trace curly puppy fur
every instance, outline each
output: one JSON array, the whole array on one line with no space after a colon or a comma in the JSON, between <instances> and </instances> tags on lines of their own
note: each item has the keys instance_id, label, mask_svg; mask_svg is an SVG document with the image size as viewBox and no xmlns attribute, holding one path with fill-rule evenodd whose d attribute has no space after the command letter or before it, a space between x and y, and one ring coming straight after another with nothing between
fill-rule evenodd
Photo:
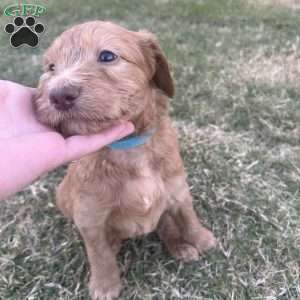
<instances>
[{"instance_id":1,"label":"curly puppy fur","mask_svg":"<svg viewBox=\"0 0 300 300\"><path fill-rule=\"evenodd\" d=\"M40 121L59 130L65 136L96 133L122 120L132 121L138 134L153 130L154 134L146 144L129 150L112 150L106 147L71 164L66 176L58 188L57 195L57 205L64 215L74 220L83 238L91 268L90 291L92 299L107 300L118 298L121 287L120 276L115 254L120 250L122 240L151 232L156 230L171 254L177 258L186 261L196 260L201 253L215 246L216 241L212 233L201 225L194 211L184 168L180 154L176 134L172 126L168 111L168 98L173 96L174 88L167 60L154 35L144 31L134 32L108 22L94 21L75 26L61 34L46 52L44 58L44 73L41 78L35 103L36 112ZM76 98L72 107L66 110L57 109L49 99L52 92L60 93L65 90L76 91ZM118 58L110 63L98 62L99 53L105 49L116 53Z\"/></svg>"}]
</instances>

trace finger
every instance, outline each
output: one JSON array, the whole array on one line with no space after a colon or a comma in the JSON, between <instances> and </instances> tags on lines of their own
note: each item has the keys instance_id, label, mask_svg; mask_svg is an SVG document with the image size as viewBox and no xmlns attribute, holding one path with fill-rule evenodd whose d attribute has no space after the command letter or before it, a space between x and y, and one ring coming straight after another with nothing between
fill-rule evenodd
<instances>
[{"instance_id":1,"label":"finger","mask_svg":"<svg viewBox=\"0 0 300 300\"><path fill-rule=\"evenodd\" d=\"M19 92L26 92L26 93L30 92L30 94L34 95L36 92L36 88L29 87L24 85L21 85L12 81L4 80L0 80L0 91L1 95L8 95L8 94L11 90Z\"/></svg>"},{"instance_id":2,"label":"finger","mask_svg":"<svg viewBox=\"0 0 300 300\"><path fill-rule=\"evenodd\" d=\"M134 131L134 127L133 124L128 122L129 123L124 123L113 127L109 129L105 130L99 134L92 135L88 136L74 136L66 139L67 146L66 157L65 162L80 158L80 157L90 153L94 152L107 145L111 143L128 135Z\"/></svg>"},{"instance_id":3,"label":"finger","mask_svg":"<svg viewBox=\"0 0 300 300\"><path fill-rule=\"evenodd\" d=\"M2 113L6 113L7 110L12 114L14 118L20 121L34 119L33 104L32 100L36 92L34 88L26 87L10 81L0 81L0 105L5 106L5 107L1 109Z\"/></svg>"},{"instance_id":4,"label":"finger","mask_svg":"<svg viewBox=\"0 0 300 300\"><path fill-rule=\"evenodd\" d=\"M7 83L7 81L1 80L0 81L0 101L4 99L8 96L9 90Z\"/></svg>"}]
</instances>

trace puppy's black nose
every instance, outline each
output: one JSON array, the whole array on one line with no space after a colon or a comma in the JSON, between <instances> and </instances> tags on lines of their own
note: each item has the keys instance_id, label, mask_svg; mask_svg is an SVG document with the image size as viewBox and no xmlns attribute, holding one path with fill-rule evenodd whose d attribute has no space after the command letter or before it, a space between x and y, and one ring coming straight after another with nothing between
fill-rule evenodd
<instances>
[{"instance_id":1,"label":"puppy's black nose","mask_svg":"<svg viewBox=\"0 0 300 300\"><path fill-rule=\"evenodd\" d=\"M55 107L56 109L61 110L67 110L74 106L75 101L78 97L80 94L80 89L79 87L69 86L65 86L60 88L54 89L52 90L49 95L50 101Z\"/></svg>"}]
</instances>

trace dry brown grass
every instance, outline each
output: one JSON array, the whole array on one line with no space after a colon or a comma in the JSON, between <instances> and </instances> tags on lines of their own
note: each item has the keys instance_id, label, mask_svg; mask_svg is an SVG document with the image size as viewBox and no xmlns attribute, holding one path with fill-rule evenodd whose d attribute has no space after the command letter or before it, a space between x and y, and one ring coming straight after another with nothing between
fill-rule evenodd
<instances>
[{"instance_id":1,"label":"dry brown grass","mask_svg":"<svg viewBox=\"0 0 300 300\"><path fill-rule=\"evenodd\" d=\"M274 6L285 7L293 9L299 9L300 7L300 1L298 0L249 0L250 4L259 5L270 6Z\"/></svg>"},{"instance_id":2,"label":"dry brown grass","mask_svg":"<svg viewBox=\"0 0 300 300\"><path fill-rule=\"evenodd\" d=\"M232 63L232 74L234 82L237 83L253 82L262 84L266 84L273 87L279 84L282 85L287 84L295 86L299 86L300 80L300 53L298 49L287 51L287 53L281 53L275 52L270 54L266 53L265 49L261 48L250 54L246 54L242 51L236 61Z\"/></svg>"}]
</instances>

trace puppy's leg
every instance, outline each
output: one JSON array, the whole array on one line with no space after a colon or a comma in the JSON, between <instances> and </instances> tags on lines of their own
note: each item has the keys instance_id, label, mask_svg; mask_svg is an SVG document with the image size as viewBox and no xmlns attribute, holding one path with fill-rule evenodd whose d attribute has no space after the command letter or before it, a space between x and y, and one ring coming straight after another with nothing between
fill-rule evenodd
<instances>
[{"instance_id":1,"label":"puppy's leg","mask_svg":"<svg viewBox=\"0 0 300 300\"><path fill-rule=\"evenodd\" d=\"M197 260L199 257L198 250L193 246L185 242L181 235L179 228L175 222L173 218L168 211L161 217L158 227L158 233L162 241L163 241L171 255L178 259L183 259L181 260L188 261Z\"/></svg>"},{"instance_id":2,"label":"puppy's leg","mask_svg":"<svg viewBox=\"0 0 300 300\"><path fill-rule=\"evenodd\" d=\"M201 224L194 210L192 203L192 199L187 185L183 177L168 180L167 187L172 200L171 207L161 218L158 230L160 237L165 243L171 254L177 258L182 259L186 261L190 261L198 259L199 255L198 255L216 246L216 241L212 233Z\"/></svg>"},{"instance_id":3,"label":"puppy's leg","mask_svg":"<svg viewBox=\"0 0 300 300\"><path fill-rule=\"evenodd\" d=\"M80 232L83 238L90 266L91 275L90 277L89 288L92 300L111 300L118 297L121 289L120 273L117 264L116 255L117 249L113 249L113 246L108 238L107 225L107 219L110 213L110 208L105 208L105 206L99 205L99 199L88 196L83 199L77 198L74 204L74 221Z\"/></svg>"},{"instance_id":4,"label":"puppy's leg","mask_svg":"<svg viewBox=\"0 0 300 300\"><path fill-rule=\"evenodd\" d=\"M81 234L84 240L90 266L91 272L89 287L91 298L94 300L110 300L115 299L119 296L121 288L120 276L115 254L107 240L105 231L102 226L95 226L93 227L83 227L79 228Z\"/></svg>"}]
</instances>

